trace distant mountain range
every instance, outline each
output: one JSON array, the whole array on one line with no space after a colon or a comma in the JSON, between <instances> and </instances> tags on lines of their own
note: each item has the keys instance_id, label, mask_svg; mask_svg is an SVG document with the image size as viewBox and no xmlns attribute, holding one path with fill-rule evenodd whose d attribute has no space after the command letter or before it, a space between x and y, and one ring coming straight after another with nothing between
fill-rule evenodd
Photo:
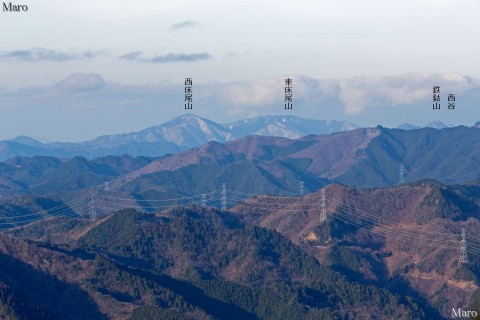
<instances>
[{"instance_id":1,"label":"distant mountain range","mask_svg":"<svg viewBox=\"0 0 480 320\"><path fill-rule=\"evenodd\" d=\"M429 128L414 130L389 129L380 127L361 129L327 135L311 135L293 140L284 138L251 136L222 144L214 142L174 155L165 156L152 162L148 165L118 178L110 183L111 188L120 188L126 190L157 190L174 189L180 193L207 193L212 186L219 188L222 182L227 182L233 188L243 192L274 193L283 192L291 195L298 194L298 182L303 180L307 191L314 191L326 184L337 183L363 187L380 187L391 186L399 183L400 164L403 163L405 181L410 182L426 179L435 179L445 183L459 183L480 179L480 129L461 126L441 130Z\"/></svg>"},{"instance_id":2,"label":"distant mountain range","mask_svg":"<svg viewBox=\"0 0 480 320\"><path fill-rule=\"evenodd\" d=\"M449 124L448 125L440 121L436 120L431 122L424 126L424 128L430 128L441 129L455 127L455 125ZM408 123L404 123L397 127L399 129L408 130L419 129L423 127L415 125ZM473 127L478 126L479 122L478 122L473 125Z\"/></svg>"},{"instance_id":3,"label":"distant mountain range","mask_svg":"<svg viewBox=\"0 0 480 320\"><path fill-rule=\"evenodd\" d=\"M171 197L207 193L220 188L222 182L227 182L229 187L240 192L262 194L269 193L297 195L299 182L304 181L305 191L310 192L332 183L338 183L362 187L380 187L391 186L399 183L400 164L403 163L405 182L412 182L424 179L432 179L451 184L480 180L480 129L461 126L439 130L430 128L411 130L391 129L380 127L361 129L325 135L310 135L297 139L291 139L278 137L250 136L224 143L212 142L179 153L156 157L107 156L89 160L81 156L63 160L51 157L17 157L0 163L0 198L22 195L45 195L79 191L95 187L111 192L140 196L152 191L156 197L163 197L167 192Z\"/></svg>"},{"instance_id":4,"label":"distant mountain range","mask_svg":"<svg viewBox=\"0 0 480 320\"><path fill-rule=\"evenodd\" d=\"M227 124L221 124L191 114L187 114L176 118L161 125L148 128L138 132L102 136L89 141L77 143L51 142L44 142L25 136L21 136L10 140L0 141L0 162L18 156L52 156L60 158L67 158L77 156L81 156L91 159L103 156L128 154L132 156L160 156L171 153L177 153L184 150L202 145L210 141L225 142L241 138L250 135L259 135L283 137L295 139L310 134L324 134L355 129L359 127L347 121L329 121L304 119L293 116L266 116L243 120Z\"/></svg>"},{"instance_id":5,"label":"distant mountain range","mask_svg":"<svg viewBox=\"0 0 480 320\"><path fill-rule=\"evenodd\" d=\"M311 134L317 135L348 131L350 131L360 127L347 121L334 121L305 119L289 115L279 116L265 116L237 121L232 123L222 124L190 114L186 114L173 119L161 125L148 128L141 131L114 135L101 136L92 140L78 143L64 142L50 142L23 136L8 140L0 141L0 162L18 156L51 156L59 158L69 158L77 156L82 156L91 159L111 155L123 155L156 157L179 152L202 145L210 141L223 142L231 141L252 135L272 136L295 139ZM439 129L453 127L439 121L435 121L425 126ZM403 124L399 128L406 130L421 128L410 124ZM479 121L474 126L480 126Z\"/></svg>"}]
</instances>

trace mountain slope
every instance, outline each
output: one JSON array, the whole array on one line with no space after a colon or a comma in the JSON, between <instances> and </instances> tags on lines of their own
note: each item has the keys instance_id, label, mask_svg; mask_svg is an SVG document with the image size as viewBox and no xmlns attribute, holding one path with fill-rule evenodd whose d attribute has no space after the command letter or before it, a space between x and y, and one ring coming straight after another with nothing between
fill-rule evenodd
<instances>
[{"instance_id":1,"label":"mountain slope","mask_svg":"<svg viewBox=\"0 0 480 320\"><path fill-rule=\"evenodd\" d=\"M459 183L480 178L480 130L476 128L469 128L461 126L456 128L434 129L427 128L409 131L379 128L381 134L357 155L359 160L343 174L335 179L336 182L351 184L355 181L354 185L368 187L376 187L396 184L399 179L400 164L403 163L406 170L405 181L414 181L427 178L438 180L447 183Z\"/></svg>"},{"instance_id":2,"label":"mountain slope","mask_svg":"<svg viewBox=\"0 0 480 320\"><path fill-rule=\"evenodd\" d=\"M201 165L207 167L215 167L219 170L227 171L231 174L235 174L237 166L242 165L254 166L268 174L275 181L288 180L284 175L285 170L293 171L293 176L302 177L314 181L320 179L330 178L340 175L358 160L354 157L359 150L366 147L372 139L378 135L378 129L360 129L349 132L319 136L311 135L295 140L273 137L251 136L223 144L212 142L197 148L189 150L179 154L163 157L144 167L114 181L111 186L121 186L126 182L137 178L142 179L148 179L148 175L158 172L181 172L193 165ZM286 188L281 189L297 189L298 179ZM318 183L307 185L308 189L313 190L318 187ZM236 182L229 179L234 186ZM266 192L266 190L259 190L259 192ZM230 169L224 166L229 165ZM248 176L248 172L244 174Z\"/></svg>"},{"instance_id":3,"label":"mountain slope","mask_svg":"<svg viewBox=\"0 0 480 320\"><path fill-rule=\"evenodd\" d=\"M326 184L337 183L363 187L380 187L398 184L400 167L403 162L405 181L410 182L425 179L433 179L446 183L460 183L480 179L480 128L454 127L456 128L404 130L382 128L360 129L320 136L310 135L298 139L258 136L250 136L225 143L213 142L177 154L154 158L122 156L110 156L90 160L80 157L64 160L48 157L16 158L0 163L0 196L16 196L24 194L52 194L70 192L84 194L85 190L93 187L107 191L141 195L152 191L171 196L181 196L212 192L220 187L222 183L227 183L229 188L241 192L253 194L269 193L298 194L299 181L303 181L307 192L314 191Z\"/></svg>"},{"instance_id":4,"label":"mountain slope","mask_svg":"<svg viewBox=\"0 0 480 320\"><path fill-rule=\"evenodd\" d=\"M257 225L280 232L320 261L348 275L349 279L391 289L395 292L424 298L423 307L431 312L439 311L447 318L451 313L451 306L466 306L480 286L480 241L469 237L470 255L470 264L458 266L459 233L463 227L469 236L478 237L480 210L480 192L479 185L446 186L434 181L427 180L422 182L381 189L361 189L339 185L332 185L325 188L328 217L327 222L319 222L321 195L319 191L301 198L279 198L264 196L252 198L230 210L245 223Z\"/></svg>"},{"instance_id":5,"label":"mountain slope","mask_svg":"<svg viewBox=\"0 0 480 320\"><path fill-rule=\"evenodd\" d=\"M76 157L66 160L62 160L51 157L16 157L4 162L0 162L0 197L7 197L31 194L39 195L65 193L71 191L76 191L95 186L101 185L115 178L139 169L147 165L154 160L153 158L141 157L131 158L133 157L125 155L123 156L110 156L88 160L82 157Z\"/></svg>"},{"instance_id":6,"label":"mountain slope","mask_svg":"<svg viewBox=\"0 0 480 320\"><path fill-rule=\"evenodd\" d=\"M480 229L480 183L447 186L432 180L418 182L383 189L364 189L340 185L330 185L325 188L328 219L324 224L319 221L321 197L320 191L301 197L255 196L224 212L202 207L176 208L153 214L124 210L93 224L48 221L33 224L12 232L18 236L56 243L77 243L78 250L101 254L103 258L132 272L131 268L149 270L148 277L153 273L165 274L174 279L186 280L212 297L230 303L234 300L236 306L251 314L260 315L252 304L244 305L225 293L217 285L224 288L224 281L235 284L228 292L238 291L257 296L251 288L276 288L288 302L291 296L281 288L285 285L299 290L297 303L308 308L319 308L324 312L357 312L358 318L365 318L366 311L371 312L377 307L366 304L366 310L357 305L366 301L346 301L368 287L350 287L339 274L351 281L388 290L400 295L414 297L429 319L447 317L451 312L451 306L466 306L476 300L475 290L480 290L480 241L476 231ZM463 227L467 232L470 264L458 266L459 233ZM337 297L338 304L311 304L323 300L324 294ZM157 314L156 309L141 309L140 313ZM354 293L342 296L343 289ZM316 258L319 264L303 253ZM332 282L339 285L331 288ZM352 310L346 307L351 302Z\"/></svg>"},{"instance_id":7,"label":"mountain slope","mask_svg":"<svg viewBox=\"0 0 480 320\"><path fill-rule=\"evenodd\" d=\"M295 288L299 286L310 288L310 296L318 295L315 308L330 305L320 297L327 294L337 297L332 313L341 314L345 311L351 316L363 317L366 309L374 310L377 306L366 297L362 298L356 294L347 299L342 290L371 291L367 295L386 294L386 300L392 299L388 292L378 292L374 289L350 284L342 278L304 254L287 240L278 234L261 228L242 225L235 218L214 210L194 207L185 209L175 209L163 212L161 216L143 215L130 211L119 212L111 218L90 231L79 240L79 245L96 251L100 250L108 252L116 261L165 273L175 278L189 279L200 286L205 286L205 279L228 281L252 288L273 288L278 291L278 299L283 300L284 295L290 295L282 288L286 284ZM410 304L405 300L400 299L397 310L388 310L389 315L403 310L409 312L402 304ZM298 303L304 307L308 300L306 296L299 298ZM279 319L286 316L273 314L268 317ZM312 309L308 312L313 315L316 311ZM297 315L289 318L302 318Z\"/></svg>"},{"instance_id":8,"label":"mountain slope","mask_svg":"<svg viewBox=\"0 0 480 320\"><path fill-rule=\"evenodd\" d=\"M120 211L94 225L75 243L69 240L63 245L44 244L2 236L0 255L9 287L15 283L15 292L28 293L28 302L40 306L49 313L57 315L67 311L69 300L77 303L69 316L82 315L82 310L88 318L143 319L171 318L178 319L311 319L327 318L344 319L351 317L366 319L372 314L378 314L378 319L400 318L405 319L425 319L425 314L412 298L393 294L387 290L349 282L340 274L320 264L278 233L260 227L244 225L231 215L206 208L192 207L175 209L158 214L145 214L128 209ZM56 288L46 281L49 295L64 294L55 307L37 294L42 286L37 286L38 280L50 273L57 282ZM12 281L13 273L7 260L16 260L23 270L31 269L24 280ZM79 299L70 299L73 290L78 290ZM23 273L16 273L17 280ZM61 233L69 235L68 229Z\"/></svg>"},{"instance_id":9,"label":"mountain slope","mask_svg":"<svg viewBox=\"0 0 480 320\"><path fill-rule=\"evenodd\" d=\"M311 135L294 140L272 137L251 136L222 144L214 142L174 155L165 156L154 161L147 166L117 179L109 185L116 190L132 189L139 193L149 190L167 190L174 178L181 182L174 187L179 193L189 195L211 191L218 187L222 182L226 182L235 190L248 193L270 193L272 188L262 189L263 183L257 183L257 189L251 183L248 189L243 187L241 181L231 177L258 182L265 177L271 185L278 187L276 193L297 194L299 181L304 181L307 190L315 190L324 183L340 183L364 187L380 187L398 184L400 166L402 162L406 171L405 178L407 182L430 178L446 183L458 183L480 179L480 130L476 128L458 127L454 128L409 130L389 129L378 127L319 136ZM173 177L162 181L161 177ZM256 170L246 170L247 166ZM206 186L199 190L198 185ZM187 185L181 181L188 181Z\"/></svg>"}]
</instances>

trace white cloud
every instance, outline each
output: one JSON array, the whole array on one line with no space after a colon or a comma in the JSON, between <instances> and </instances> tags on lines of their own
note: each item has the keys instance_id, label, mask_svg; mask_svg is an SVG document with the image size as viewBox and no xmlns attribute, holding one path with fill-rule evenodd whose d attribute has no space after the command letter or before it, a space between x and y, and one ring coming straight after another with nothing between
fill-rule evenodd
<instances>
[{"instance_id":1,"label":"white cloud","mask_svg":"<svg viewBox=\"0 0 480 320\"><path fill-rule=\"evenodd\" d=\"M111 53L106 49L93 51L92 50L80 51L77 50L63 51L41 48L31 48L33 49L5 51L0 52L0 58L5 59L11 59L21 61L35 62L44 61L48 61L61 62L75 60L86 59L90 59L101 56L106 56Z\"/></svg>"},{"instance_id":2,"label":"white cloud","mask_svg":"<svg viewBox=\"0 0 480 320\"><path fill-rule=\"evenodd\" d=\"M104 79L100 75L92 73L87 74L77 73L71 75L65 79L55 84L55 88L64 91L72 93L89 92L99 90L105 87L106 83Z\"/></svg>"},{"instance_id":3,"label":"white cloud","mask_svg":"<svg viewBox=\"0 0 480 320\"><path fill-rule=\"evenodd\" d=\"M461 94L468 90L480 87L480 83L478 80L465 76L457 74L404 74L395 76L382 76L358 77L339 80L338 84L340 88L338 97L345 107L345 114L349 115L353 115L365 112L369 109L377 107L387 108L418 103L423 101L430 102L432 99L432 88L437 85L440 86L445 96L449 93Z\"/></svg>"},{"instance_id":4,"label":"white cloud","mask_svg":"<svg viewBox=\"0 0 480 320\"><path fill-rule=\"evenodd\" d=\"M199 22L194 21L190 20L186 20L186 21L181 22L171 25L170 29L173 30L178 30L188 28L192 28L197 27L200 25Z\"/></svg>"},{"instance_id":5,"label":"white cloud","mask_svg":"<svg viewBox=\"0 0 480 320\"><path fill-rule=\"evenodd\" d=\"M363 125L383 124L393 126L406 122L427 123L434 120L470 124L479 119L477 107L480 96L480 80L457 74L405 74L393 76L367 76L342 79L316 79L300 75L289 76L293 79L294 109L287 112L284 108L284 76L261 79L254 81L238 81L225 83L193 84L193 112L216 121L225 122L267 114L289 114L320 119L347 120ZM182 83L163 82L155 84L129 85L107 81L97 74L81 74L77 73L49 86L0 90L0 110L6 111L0 120L0 136L12 136L26 134L43 136L55 141L55 124L78 119L78 129L67 132L75 139L88 139L96 135L135 130L164 122L173 117L184 113L184 89ZM456 94L458 110L432 113L432 89L433 85L440 85L442 92L442 101L446 102L448 92ZM7 128L10 123L25 123L26 115L31 116L31 125L36 125L38 118L32 117L39 113L46 123L44 127L53 132L25 132L25 128L17 127L15 133L10 134L1 128ZM82 131L88 126L88 135ZM105 118L112 119L107 123L103 122Z\"/></svg>"},{"instance_id":6,"label":"white cloud","mask_svg":"<svg viewBox=\"0 0 480 320\"><path fill-rule=\"evenodd\" d=\"M132 61L136 62L149 63L166 63L189 62L204 61L212 58L212 56L206 52L196 53L171 53L164 55L155 55L150 57L146 57L143 52L139 51L134 51L123 55L118 58L121 60Z\"/></svg>"},{"instance_id":7,"label":"white cloud","mask_svg":"<svg viewBox=\"0 0 480 320\"><path fill-rule=\"evenodd\" d=\"M222 85L219 92L221 99L229 102L229 104L236 106L248 106L269 105L274 103L279 100L281 91L279 89L284 90L280 87L281 83L281 80L274 78L272 79L264 79L257 81L244 81L234 82Z\"/></svg>"},{"instance_id":8,"label":"white cloud","mask_svg":"<svg viewBox=\"0 0 480 320\"><path fill-rule=\"evenodd\" d=\"M431 101L432 87L436 85L440 85L445 101L447 93L454 93L458 95L480 91L480 80L457 74L428 74L405 74L394 76L366 76L341 79L315 79L301 75L289 76L293 81L293 95L294 101L310 106L318 105L321 101L332 101L341 106L345 115L354 115L364 113L371 109L380 108L393 108L399 106ZM194 100L197 104L212 105L224 105L237 110L233 114L238 114L242 110L250 112L262 109L277 108L284 103L284 77L274 77L251 81L239 81L224 83L201 84L194 86ZM16 90L0 90L0 97L19 98L25 98L37 96L55 89L65 93L77 93L88 92L92 94L102 89L109 88L112 100L116 95L126 101L139 101L139 95L152 95L160 97L168 92L182 101L182 90L180 85L174 85L170 83L137 85L128 86L117 83L106 82L100 75L93 73L86 74L76 73L56 83L51 87L29 87ZM106 95L105 91L96 95Z\"/></svg>"}]
</instances>

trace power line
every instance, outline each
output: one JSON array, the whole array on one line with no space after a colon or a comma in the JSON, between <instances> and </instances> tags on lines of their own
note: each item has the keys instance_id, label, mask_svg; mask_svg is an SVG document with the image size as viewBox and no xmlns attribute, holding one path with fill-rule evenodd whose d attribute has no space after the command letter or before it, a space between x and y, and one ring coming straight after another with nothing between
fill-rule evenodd
<instances>
[{"instance_id":1,"label":"power line","mask_svg":"<svg viewBox=\"0 0 480 320\"><path fill-rule=\"evenodd\" d=\"M16 225L21 224L23 225L28 223L35 222L40 220L47 219L53 217L61 217L65 216L72 217L77 216L75 212L72 209L74 209L79 212L83 211L86 207L85 203L83 206L77 207L68 208L58 212L52 213L47 212L46 210L44 214L29 219L13 222L8 222L0 223L0 225Z\"/></svg>"},{"instance_id":2,"label":"power line","mask_svg":"<svg viewBox=\"0 0 480 320\"><path fill-rule=\"evenodd\" d=\"M201 195L188 196L184 197L175 198L157 199L145 199L127 198L109 195L104 194L103 197L118 200L134 201L139 202L167 202L185 200L197 199L201 197ZM216 189L215 191L205 193L203 194L208 195L216 193Z\"/></svg>"},{"instance_id":3,"label":"power line","mask_svg":"<svg viewBox=\"0 0 480 320\"><path fill-rule=\"evenodd\" d=\"M402 230L403 233L411 233L418 237L423 237L422 235L418 235L418 228L414 230L410 230L411 227L391 221L349 206L339 201L329 197L329 201L333 203L336 207L346 213L353 212L352 214L355 218L367 223L370 227L381 226L394 230ZM300 202L291 197L289 199L295 202L284 203L280 203L276 197L273 202L260 202L254 203L244 202L243 206L255 208L265 211L269 211L273 212L277 211L296 212L301 212L315 210L320 204L320 209L323 203L319 202L308 203ZM425 230L421 230L422 234L429 234L432 236L426 238L430 239L435 238L442 238L438 241L451 241L457 238L452 234L442 235L437 232L430 232ZM302 209L293 209L298 206L302 207ZM287 206L287 208L281 207L279 208L280 205ZM310 197L307 199L315 199L314 197Z\"/></svg>"},{"instance_id":4,"label":"power line","mask_svg":"<svg viewBox=\"0 0 480 320\"><path fill-rule=\"evenodd\" d=\"M338 207L342 208L346 208L346 210L350 210L355 212L355 216L362 218L364 217L372 222L376 225L380 225L380 224L388 226L386 227L401 228L406 228L407 226L382 218L372 214L353 207L349 206L342 202L338 200L332 198L328 200L333 203ZM422 235L429 234L433 237L438 237L439 232L430 232L425 230L421 230ZM457 238L453 234L449 234L451 238ZM417 234L418 230L414 230L410 232L416 232Z\"/></svg>"},{"instance_id":5,"label":"power line","mask_svg":"<svg viewBox=\"0 0 480 320\"><path fill-rule=\"evenodd\" d=\"M468 264L467 247L467 242L465 234L465 228L462 228L461 238L462 236L462 238L460 242L460 250L459 265L462 264Z\"/></svg>"},{"instance_id":6,"label":"power line","mask_svg":"<svg viewBox=\"0 0 480 320\"><path fill-rule=\"evenodd\" d=\"M335 217L345 222L356 225L356 226L367 229L373 232L398 238L402 240L421 244L423 245L427 243L432 246L443 246L449 241L454 241L452 234L447 235L442 239L434 238L426 236L418 235L418 231L408 230L403 229L402 225L390 223L392 226L387 226L379 225L378 221L372 221L371 219L363 217L356 212L352 214L346 214L351 210L348 208L343 208L339 206L340 211L335 212ZM278 209L268 207L270 208L262 208L263 211L280 212L304 212L305 209L298 210L296 209ZM247 205L258 210L258 207L253 204L247 204ZM438 238L438 233L436 233L436 234Z\"/></svg>"},{"instance_id":7,"label":"power line","mask_svg":"<svg viewBox=\"0 0 480 320\"><path fill-rule=\"evenodd\" d=\"M93 190L90 191L89 206L89 219L93 221L96 220L97 216L95 205L95 198Z\"/></svg>"},{"instance_id":8,"label":"power line","mask_svg":"<svg viewBox=\"0 0 480 320\"><path fill-rule=\"evenodd\" d=\"M400 170L399 172L400 176L399 183L402 184L406 181L404 181L404 176L406 173L406 171L403 163L401 163L400 166Z\"/></svg>"},{"instance_id":9,"label":"power line","mask_svg":"<svg viewBox=\"0 0 480 320\"><path fill-rule=\"evenodd\" d=\"M325 194L325 188L322 188L321 193L321 205L320 222L322 223L326 221L327 219L326 203Z\"/></svg>"},{"instance_id":10,"label":"power line","mask_svg":"<svg viewBox=\"0 0 480 320\"><path fill-rule=\"evenodd\" d=\"M78 203L85 200L88 196L84 195L70 202L66 202L59 205L58 206L43 210L22 215L17 215L10 217L0 217L0 221L3 220L14 219L41 215L47 213L54 212L58 210L62 210L69 209L70 206Z\"/></svg>"},{"instance_id":11,"label":"power line","mask_svg":"<svg viewBox=\"0 0 480 320\"><path fill-rule=\"evenodd\" d=\"M300 200L294 197L282 196L268 196L262 195L253 202L252 200L246 201L247 197L258 196L231 190L227 193L226 184L223 182L220 197L216 191L186 197L169 199L137 199L116 197L109 195L94 194L92 190L87 196L80 197L72 201L47 210L29 214L22 217L32 217L22 221L0 223L0 225L18 226L52 217L76 217L75 211L81 212L87 207L89 219L96 219L98 208L106 210L121 209L130 205L144 209L165 209L195 204L218 206L223 211L227 211L227 195L231 194L229 199L234 204L242 203L242 206L254 210L260 210L264 212L300 212L320 210L320 222L325 222L327 218L325 189L321 189L320 200L318 194L310 195ZM333 198L328 199L337 209L329 215L339 220L384 236L393 237L402 241L424 246L443 248L451 247L450 243L458 243L458 238L454 234L429 231L398 223L355 208ZM470 254L480 255L480 240L465 234L464 228L460 245L461 250L459 263L468 263L467 248L467 239L469 239L468 250ZM175 205L166 205L168 201L189 202ZM161 205L153 206L143 206L141 201L149 204L157 202ZM0 221L19 218L22 216L7 218L0 218Z\"/></svg>"},{"instance_id":12,"label":"power line","mask_svg":"<svg viewBox=\"0 0 480 320\"><path fill-rule=\"evenodd\" d=\"M221 201L221 211L224 212L227 210L227 195L226 184L224 183L222 184Z\"/></svg>"}]
</instances>

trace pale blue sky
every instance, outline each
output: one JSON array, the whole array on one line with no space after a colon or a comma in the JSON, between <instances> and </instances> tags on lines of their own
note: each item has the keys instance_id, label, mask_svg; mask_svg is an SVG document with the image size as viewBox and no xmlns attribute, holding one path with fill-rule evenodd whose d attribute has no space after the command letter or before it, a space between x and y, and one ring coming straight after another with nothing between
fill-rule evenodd
<instances>
[{"instance_id":1,"label":"pale blue sky","mask_svg":"<svg viewBox=\"0 0 480 320\"><path fill-rule=\"evenodd\" d=\"M194 113L221 122L227 122L250 116L285 113L281 106L282 77L292 76L297 79L294 86L295 109L289 114L320 119L350 120L360 125L381 124L395 126L403 122L422 124L438 119L448 123L470 124L479 119L478 98L480 74L480 46L477 41L480 37L480 4L476 1L418 1L355 0L325 1L247 1L236 2L212 0L202 1L96 1L24 0L29 7L29 13L0 13L0 137L4 139L23 134L55 140L82 140L105 134L136 130L163 122L183 113L183 77L194 77ZM437 83L456 94L459 108L453 112L431 110L430 89Z\"/></svg>"}]
</instances>

